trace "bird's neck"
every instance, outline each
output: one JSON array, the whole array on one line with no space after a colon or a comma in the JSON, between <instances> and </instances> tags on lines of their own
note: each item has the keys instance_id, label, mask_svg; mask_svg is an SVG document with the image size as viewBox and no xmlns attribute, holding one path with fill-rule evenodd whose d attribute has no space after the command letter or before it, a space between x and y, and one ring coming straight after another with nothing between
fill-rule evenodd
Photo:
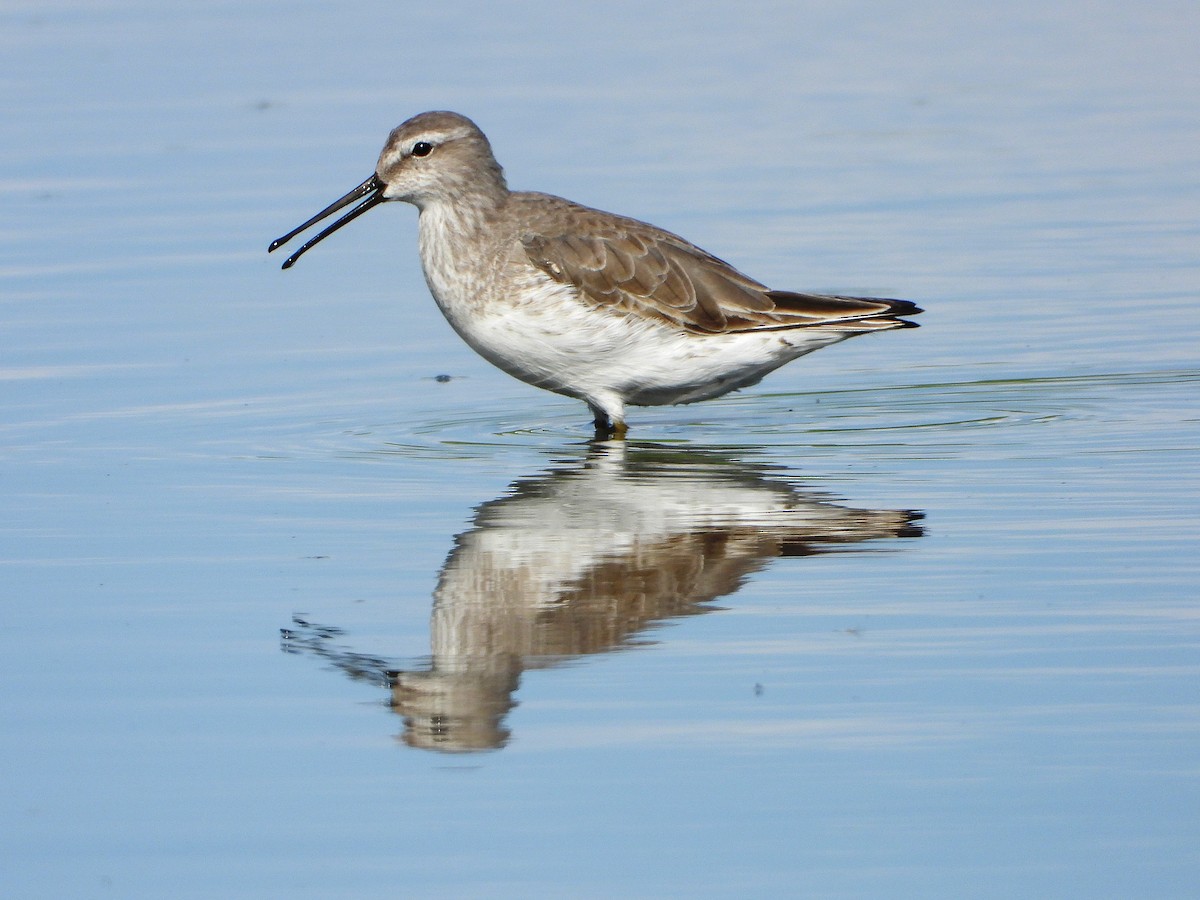
<instances>
[{"instance_id":1,"label":"bird's neck","mask_svg":"<svg viewBox=\"0 0 1200 900\"><path fill-rule=\"evenodd\" d=\"M496 190L482 191L478 190L457 192L420 205L419 228L420 249L423 259L428 260L432 254L454 257L464 254L477 255L489 241L495 239L495 224L501 216L509 193L501 184Z\"/></svg>"},{"instance_id":2,"label":"bird's neck","mask_svg":"<svg viewBox=\"0 0 1200 900\"><path fill-rule=\"evenodd\" d=\"M419 220L419 252L426 280L435 299L453 325L462 332L458 313L485 301L491 275L483 262L497 257L502 237L496 225L503 213L503 202L433 202L421 206Z\"/></svg>"}]
</instances>

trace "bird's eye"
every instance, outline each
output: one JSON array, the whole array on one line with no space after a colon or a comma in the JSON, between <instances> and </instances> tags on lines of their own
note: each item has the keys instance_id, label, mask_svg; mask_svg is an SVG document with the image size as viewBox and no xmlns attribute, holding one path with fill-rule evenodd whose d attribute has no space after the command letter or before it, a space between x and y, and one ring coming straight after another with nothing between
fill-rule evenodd
<instances>
[{"instance_id":1,"label":"bird's eye","mask_svg":"<svg viewBox=\"0 0 1200 900\"><path fill-rule=\"evenodd\" d=\"M429 155L433 149L433 144L423 141L419 141L412 146L411 155L417 157L424 157Z\"/></svg>"}]
</instances>

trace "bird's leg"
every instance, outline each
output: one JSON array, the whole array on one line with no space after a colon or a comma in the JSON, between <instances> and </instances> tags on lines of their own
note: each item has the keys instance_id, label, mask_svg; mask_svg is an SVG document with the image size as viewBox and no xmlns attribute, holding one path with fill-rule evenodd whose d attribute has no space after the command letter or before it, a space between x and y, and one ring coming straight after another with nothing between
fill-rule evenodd
<instances>
[{"instance_id":1,"label":"bird's leg","mask_svg":"<svg viewBox=\"0 0 1200 900\"><path fill-rule=\"evenodd\" d=\"M613 439L622 440L626 437L628 427L623 418L614 421L604 410L589 403L589 407L593 413L593 418L595 430L595 440L602 440Z\"/></svg>"}]
</instances>

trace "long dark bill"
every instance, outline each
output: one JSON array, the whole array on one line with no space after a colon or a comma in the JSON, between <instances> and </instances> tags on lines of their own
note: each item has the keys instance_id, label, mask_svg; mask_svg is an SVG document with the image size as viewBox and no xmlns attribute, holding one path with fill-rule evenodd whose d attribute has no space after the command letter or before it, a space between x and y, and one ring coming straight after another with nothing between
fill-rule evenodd
<instances>
[{"instance_id":1,"label":"long dark bill","mask_svg":"<svg viewBox=\"0 0 1200 900\"><path fill-rule=\"evenodd\" d=\"M269 244L268 252L272 252L299 234L341 209L365 197L362 203L318 233L284 261L281 268L288 269L307 251L325 238L374 206L385 201L382 192L384 185L377 176L373 175L350 192L290 232Z\"/></svg>"}]
</instances>

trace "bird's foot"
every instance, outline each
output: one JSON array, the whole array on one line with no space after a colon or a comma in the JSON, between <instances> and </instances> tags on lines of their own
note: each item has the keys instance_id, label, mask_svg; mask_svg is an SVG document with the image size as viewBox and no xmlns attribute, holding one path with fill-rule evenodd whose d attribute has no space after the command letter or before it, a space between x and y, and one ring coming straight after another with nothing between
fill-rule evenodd
<instances>
[{"instance_id":1,"label":"bird's foot","mask_svg":"<svg viewBox=\"0 0 1200 900\"><path fill-rule=\"evenodd\" d=\"M594 440L598 441L611 440L624 440L628 431L628 426L624 420L611 421L607 416L601 417L597 416L594 420L595 429Z\"/></svg>"}]
</instances>

